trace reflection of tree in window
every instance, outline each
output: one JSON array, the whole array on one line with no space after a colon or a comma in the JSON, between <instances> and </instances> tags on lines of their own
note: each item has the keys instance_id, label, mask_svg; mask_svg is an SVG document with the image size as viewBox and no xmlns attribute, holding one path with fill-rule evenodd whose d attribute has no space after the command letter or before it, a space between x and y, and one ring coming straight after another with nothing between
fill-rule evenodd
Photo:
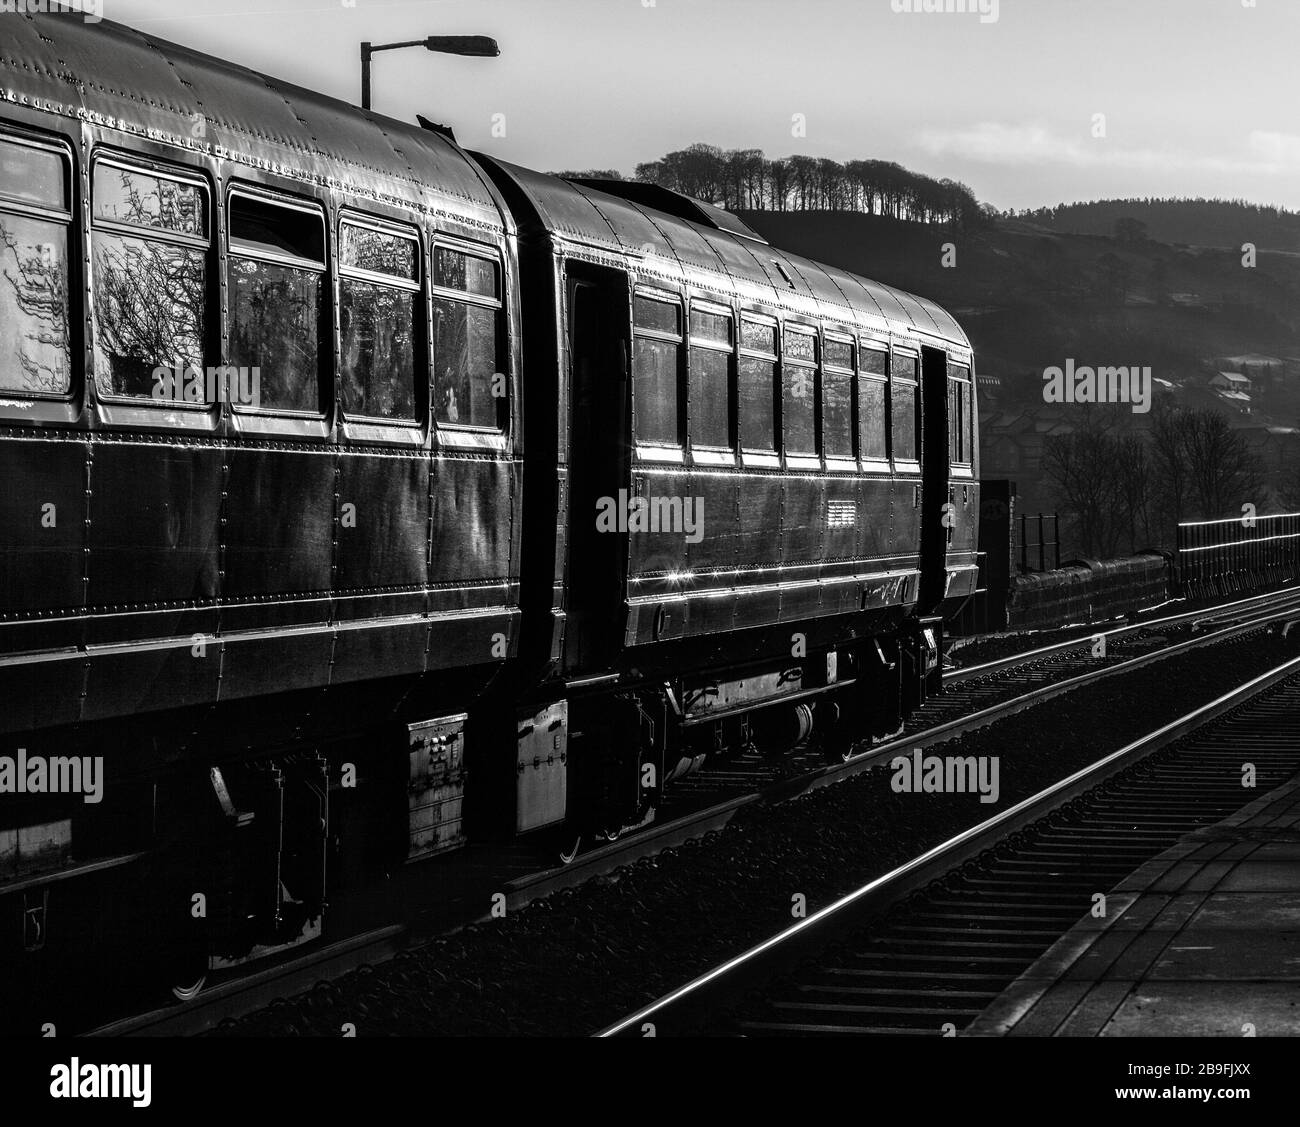
<instances>
[{"instance_id":1,"label":"reflection of tree in window","mask_svg":"<svg viewBox=\"0 0 1300 1127\"><path fill-rule=\"evenodd\" d=\"M413 329L416 301L414 294L355 279L341 279L342 378L345 409L352 413L376 417L413 419L415 414L413 372L414 368Z\"/></svg>"},{"instance_id":2,"label":"reflection of tree in window","mask_svg":"<svg viewBox=\"0 0 1300 1127\"><path fill-rule=\"evenodd\" d=\"M823 422L825 453L829 456L849 456L853 455L852 434L852 373L829 370L823 372L824 403Z\"/></svg>"},{"instance_id":3,"label":"reflection of tree in window","mask_svg":"<svg viewBox=\"0 0 1300 1127\"><path fill-rule=\"evenodd\" d=\"M814 400L813 396L814 382L813 370L786 364L784 376L784 386L783 409L786 449L788 453L816 454Z\"/></svg>"},{"instance_id":4,"label":"reflection of tree in window","mask_svg":"<svg viewBox=\"0 0 1300 1127\"><path fill-rule=\"evenodd\" d=\"M70 348L68 326L69 287L65 228L54 223L0 212L0 277L5 282L0 288L0 389L30 393L63 394L70 387Z\"/></svg>"},{"instance_id":5,"label":"reflection of tree in window","mask_svg":"<svg viewBox=\"0 0 1300 1127\"><path fill-rule=\"evenodd\" d=\"M887 383L883 380L863 378L860 387L860 430L863 458L885 459L888 455L888 438L886 400Z\"/></svg>"},{"instance_id":6,"label":"reflection of tree in window","mask_svg":"<svg viewBox=\"0 0 1300 1127\"><path fill-rule=\"evenodd\" d=\"M497 338L498 294L496 264L487 259L445 247L434 248L434 286L467 294L465 301L441 294L433 300L434 328L434 404L438 422L463 426L499 428L502 387L493 387L498 373ZM483 304L468 298L483 298Z\"/></svg>"},{"instance_id":7,"label":"reflection of tree in window","mask_svg":"<svg viewBox=\"0 0 1300 1127\"><path fill-rule=\"evenodd\" d=\"M232 256L230 262L230 363L260 367L260 406L270 409L316 411L320 405L317 390L320 274L307 270Z\"/></svg>"},{"instance_id":8,"label":"reflection of tree in window","mask_svg":"<svg viewBox=\"0 0 1300 1127\"><path fill-rule=\"evenodd\" d=\"M917 390L915 384L895 382L892 387L891 415L893 423L893 453L895 458L912 460L917 457L916 429L917 425Z\"/></svg>"},{"instance_id":9,"label":"reflection of tree in window","mask_svg":"<svg viewBox=\"0 0 1300 1127\"><path fill-rule=\"evenodd\" d=\"M434 353L436 369L436 409L440 421L462 425L485 427L497 427L497 400L492 393L493 376L497 370L495 311L443 298L434 300Z\"/></svg>"},{"instance_id":10,"label":"reflection of tree in window","mask_svg":"<svg viewBox=\"0 0 1300 1127\"><path fill-rule=\"evenodd\" d=\"M344 408L350 413L366 417L415 419L415 374L414 329L418 296L415 241L351 224L343 225L340 263L341 373ZM384 282L349 275L349 269L385 275Z\"/></svg>"},{"instance_id":11,"label":"reflection of tree in window","mask_svg":"<svg viewBox=\"0 0 1300 1127\"><path fill-rule=\"evenodd\" d=\"M321 304L324 273L324 225L319 211L236 192L230 201L230 286L229 363L260 368L260 408L316 413L321 407L318 387Z\"/></svg>"},{"instance_id":12,"label":"reflection of tree in window","mask_svg":"<svg viewBox=\"0 0 1300 1127\"><path fill-rule=\"evenodd\" d=\"M771 451L775 449L774 440L775 420L774 403L775 361L758 357L742 356L739 365L740 430L742 445L746 450Z\"/></svg>"},{"instance_id":13,"label":"reflection of tree in window","mask_svg":"<svg viewBox=\"0 0 1300 1127\"><path fill-rule=\"evenodd\" d=\"M206 278L204 249L150 238L145 231L128 234L96 229L93 241L96 370L115 394L149 397L154 389L153 369L177 364L202 366L205 323ZM203 227L201 188L101 164L95 176L97 218L191 237Z\"/></svg>"}]
</instances>

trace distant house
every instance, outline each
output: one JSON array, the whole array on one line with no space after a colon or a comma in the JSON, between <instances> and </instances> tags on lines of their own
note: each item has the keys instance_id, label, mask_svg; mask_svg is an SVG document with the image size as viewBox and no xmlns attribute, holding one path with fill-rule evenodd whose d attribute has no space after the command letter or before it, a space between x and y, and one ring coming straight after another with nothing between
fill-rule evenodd
<instances>
[{"instance_id":1,"label":"distant house","mask_svg":"<svg viewBox=\"0 0 1300 1127\"><path fill-rule=\"evenodd\" d=\"M1300 431L1292 427L1278 426L1256 427L1242 427L1237 432L1257 456L1266 473L1283 473L1294 462L1297 447L1300 442Z\"/></svg>"},{"instance_id":2,"label":"distant house","mask_svg":"<svg viewBox=\"0 0 1300 1127\"><path fill-rule=\"evenodd\" d=\"M1252 381L1254 392L1259 392L1270 386L1275 386L1280 382L1287 368L1286 361L1276 356L1252 353L1220 358L1215 365L1219 370L1242 374Z\"/></svg>"},{"instance_id":3,"label":"distant house","mask_svg":"<svg viewBox=\"0 0 1300 1127\"><path fill-rule=\"evenodd\" d=\"M1252 381L1245 375L1239 372L1219 371L1210 381L1211 386L1217 389L1222 393L1240 393L1248 396L1253 389Z\"/></svg>"}]
</instances>

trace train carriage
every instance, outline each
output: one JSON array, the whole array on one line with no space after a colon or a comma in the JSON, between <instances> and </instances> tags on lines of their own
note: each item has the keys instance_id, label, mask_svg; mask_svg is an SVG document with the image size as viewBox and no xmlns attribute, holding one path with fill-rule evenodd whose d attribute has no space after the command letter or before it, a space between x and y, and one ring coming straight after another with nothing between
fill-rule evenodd
<instances>
[{"instance_id":1,"label":"train carriage","mask_svg":"<svg viewBox=\"0 0 1300 1127\"><path fill-rule=\"evenodd\" d=\"M517 811L521 828L566 819L604 834L643 819L660 794L657 781L636 790L626 779L665 780L715 754L820 735L829 750L841 754L863 730L890 731L936 682L940 619L974 590L977 483L970 345L952 318L932 303L774 249L736 216L649 184L562 180L476 154L502 191L519 226L530 452L526 474L525 658L546 673L537 689L548 708L571 708L572 756L534 766L521 742L520 771L550 773L556 780L527 794L548 796L549 807ZM549 644L549 653L530 651L529 639Z\"/></svg>"},{"instance_id":2,"label":"train carriage","mask_svg":"<svg viewBox=\"0 0 1300 1127\"><path fill-rule=\"evenodd\" d=\"M445 135L398 124L114 24L10 14L0 74L0 732L28 757L103 756L106 778L102 799L0 795L0 944L31 967L69 965L90 902L146 921L145 934L163 950L205 949L178 962L192 985L206 966L226 966L316 937L341 885L381 881L396 865L463 844L464 715L518 648L522 455L518 399L518 297L511 222L487 176ZM169 943L170 931L196 932L182 905L198 890L209 895L200 943Z\"/></svg>"}]
</instances>

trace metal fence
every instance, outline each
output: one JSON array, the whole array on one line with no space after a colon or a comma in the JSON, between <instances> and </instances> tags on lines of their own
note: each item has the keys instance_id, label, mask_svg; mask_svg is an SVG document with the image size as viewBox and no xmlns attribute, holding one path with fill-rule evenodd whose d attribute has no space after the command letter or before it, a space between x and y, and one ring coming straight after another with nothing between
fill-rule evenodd
<instances>
[{"instance_id":1,"label":"metal fence","mask_svg":"<svg viewBox=\"0 0 1300 1127\"><path fill-rule=\"evenodd\" d=\"M1180 593L1187 597L1206 597L1250 590L1300 577L1300 514L1293 513L1178 524L1175 560L1176 580Z\"/></svg>"}]
</instances>

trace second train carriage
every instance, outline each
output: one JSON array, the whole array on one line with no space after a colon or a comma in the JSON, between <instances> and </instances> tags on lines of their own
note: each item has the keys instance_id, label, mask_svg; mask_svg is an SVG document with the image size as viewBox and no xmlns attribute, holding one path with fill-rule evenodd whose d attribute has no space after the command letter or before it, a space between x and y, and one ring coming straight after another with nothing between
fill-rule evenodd
<instances>
[{"instance_id":1,"label":"second train carriage","mask_svg":"<svg viewBox=\"0 0 1300 1127\"><path fill-rule=\"evenodd\" d=\"M523 722L528 734L545 722L570 735L569 756L535 755L536 740L519 735L517 829L567 820L571 831L613 832L647 818L665 782L714 755L754 746L788 746L816 733L830 753L842 753L863 733L891 731L937 682L941 618L974 591L978 478L971 348L956 321L933 303L775 249L732 214L651 185L558 179L479 155L510 207L519 232L528 453L525 483L522 691L539 705Z\"/></svg>"},{"instance_id":2,"label":"second train carriage","mask_svg":"<svg viewBox=\"0 0 1300 1127\"><path fill-rule=\"evenodd\" d=\"M267 954L389 913L410 862L503 834L611 835L651 817L666 785L710 756L816 738L834 755L865 731L888 732L937 683L941 618L974 588L977 469L971 345L936 305L780 251L728 213L650 186L561 180L467 153L442 134L401 124L113 24L18 16L0 67L0 469L0 724L7 754L105 756L103 802L31 794L0 799L0 945L29 968L4 989L61 979L84 943L166 951L157 974L195 975ZM206 375L260 368L256 400ZM157 394L158 370L205 373ZM196 927L190 898L201 886L210 906Z\"/></svg>"}]
</instances>

